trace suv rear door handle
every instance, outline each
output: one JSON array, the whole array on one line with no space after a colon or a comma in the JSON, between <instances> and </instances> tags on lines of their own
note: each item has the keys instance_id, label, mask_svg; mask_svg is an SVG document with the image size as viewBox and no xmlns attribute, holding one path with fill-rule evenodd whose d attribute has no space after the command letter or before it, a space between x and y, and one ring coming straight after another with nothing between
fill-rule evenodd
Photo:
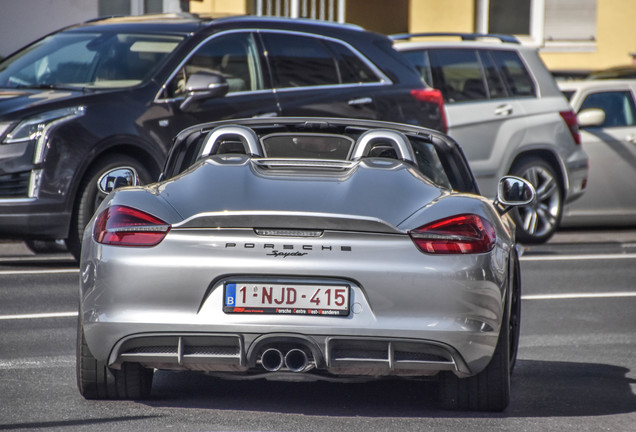
<instances>
[{"instance_id":1,"label":"suv rear door handle","mask_svg":"<svg viewBox=\"0 0 636 432\"><path fill-rule=\"evenodd\" d=\"M507 116L512 114L513 112L513 108L512 106L508 104L504 104L499 106L495 108L494 114L498 116Z\"/></svg>"},{"instance_id":2,"label":"suv rear door handle","mask_svg":"<svg viewBox=\"0 0 636 432\"><path fill-rule=\"evenodd\" d=\"M364 97L360 98L354 99L348 101L348 105L352 106L357 105L363 105L372 103L372 98L370 97Z\"/></svg>"}]
</instances>

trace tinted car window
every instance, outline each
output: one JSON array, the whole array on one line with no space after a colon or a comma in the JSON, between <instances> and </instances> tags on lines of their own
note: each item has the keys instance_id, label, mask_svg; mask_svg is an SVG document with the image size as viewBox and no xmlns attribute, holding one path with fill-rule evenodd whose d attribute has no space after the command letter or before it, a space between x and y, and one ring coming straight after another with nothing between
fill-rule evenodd
<instances>
[{"instance_id":1,"label":"tinted car window","mask_svg":"<svg viewBox=\"0 0 636 432\"><path fill-rule=\"evenodd\" d=\"M267 49L269 61L272 69L274 86L280 88L338 84L339 80L336 62L331 53L322 41L317 38L308 37L297 35L289 35L274 33L264 33L263 38Z\"/></svg>"},{"instance_id":2,"label":"tinted car window","mask_svg":"<svg viewBox=\"0 0 636 432\"><path fill-rule=\"evenodd\" d=\"M245 91L252 91L264 88L258 53L252 33L235 33L223 35L212 39L197 50L187 61L170 83L168 97L176 97L183 96L185 91L185 83L188 77L197 72L201 71L210 72L222 75L227 81L229 85L229 93Z\"/></svg>"},{"instance_id":3,"label":"tinted car window","mask_svg":"<svg viewBox=\"0 0 636 432\"><path fill-rule=\"evenodd\" d=\"M482 68L476 51L468 49L438 50L433 49L429 51L429 55L433 80L433 86L441 90L445 98L449 102L457 102L471 100L486 99L487 95L482 75Z\"/></svg>"},{"instance_id":4,"label":"tinted car window","mask_svg":"<svg viewBox=\"0 0 636 432\"><path fill-rule=\"evenodd\" d=\"M340 83L360 83L377 82L378 78L368 65L358 56L347 47L344 45L336 42L324 41L324 42L335 55L337 61L339 80Z\"/></svg>"},{"instance_id":5,"label":"tinted car window","mask_svg":"<svg viewBox=\"0 0 636 432\"><path fill-rule=\"evenodd\" d=\"M516 96L535 96L534 84L529 74L519 56L516 52L503 50L492 50L491 53L498 68L501 73L511 95Z\"/></svg>"},{"instance_id":6,"label":"tinted car window","mask_svg":"<svg viewBox=\"0 0 636 432\"><path fill-rule=\"evenodd\" d=\"M415 156L418 168L421 173L436 184L448 189L452 189L452 185L435 146L430 143L412 138L410 140Z\"/></svg>"},{"instance_id":7,"label":"tinted car window","mask_svg":"<svg viewBox=\"0 0 636 432\"><path fill-rule=\"evenodd\" d=\"M630 92L626 91L613 91L611 92L605 92L593 93L586 97L581 106L580 111L590 108L601 108L605 113L605 120L601 127L613 127L632 126L635 124L636 108Z\"/></svg>"},{"instance_id":8,"label":"tinted car window","mask_svg":"<svg viewBox=\"0 0 636 432\"><path fill-rule=\"evenodd\" d=\"M491 99L507 97L504 83L491 55L489 51L478 51L484 68L489 95Z\"/></svg>"},{"instance_id":9,"label":"tinted car window","mask_svg":"<svg viewBox=\"0 0 636 432\"><path fill-rule=\"evenodd\" d=\"M413 50L411 51L404 51L402 52L419 73L423 80L430 85L436 86L432 78L431 67L428 52L427 50Z\"/></svg>"}]
</instances>

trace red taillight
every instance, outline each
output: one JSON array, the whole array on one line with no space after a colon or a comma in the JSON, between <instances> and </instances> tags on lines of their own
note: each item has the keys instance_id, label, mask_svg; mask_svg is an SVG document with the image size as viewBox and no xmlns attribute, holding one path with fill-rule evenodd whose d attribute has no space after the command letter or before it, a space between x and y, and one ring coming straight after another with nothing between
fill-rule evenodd
<instances>
[{"instance_id":1,"label":"red taillight","mask_svg":"<svg viewBox=\"0 0 636 432\"><path fill-rule=\"evenodd\" d=\"M441 118L442 128L442 132L448 132L448 127L444 107L444 101L442 93L439 90L430 88L422 88L420 89L415 89L411 90L411 94L415 99L419 101L431 103L435 103L438 107Z\"/></svg>"},{"instance_id":2,"label":"red taillight","mask_svg":"<svg viewBox=\"0 0 636 432\"><path fill-rule=\"evenodd\" d=\"M560 114L569 129L576 144L579 145L581 144L581 139L580 137L578 121L576 115L573 111L561 111Z\"/></svg>"},{"instance_id":3,"label":"red taillight","mask_svg":"<svg viewBox=\"0 0 636 432\"><path fill-rule=\"evenodd\" d=\"M94 225L93 236L96 242L109 245L134 246L153 246L159 244L163 239L170 229L170 225L155 217L147 213L130 207L116 205L108 208L98 215Z\"/></svg>"},{"instance_id":4,"label":"red taillight","mask_svg":"<svg viewBox=\"0 0 636 432\"><path fill-rule=\"evenodd\" d=\"M492 250L495 244L496 236L493 226L481 216L473 214L463 214L438 220L408 232L415 245L423 252L434 254L462 254L483 253Z\"/></svg>"}]
</instances>

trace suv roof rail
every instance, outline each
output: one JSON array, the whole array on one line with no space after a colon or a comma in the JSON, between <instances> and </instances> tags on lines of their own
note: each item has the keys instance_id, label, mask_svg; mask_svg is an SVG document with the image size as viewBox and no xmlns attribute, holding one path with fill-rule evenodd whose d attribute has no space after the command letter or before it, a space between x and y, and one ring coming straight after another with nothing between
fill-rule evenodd
<instances>
[{"instance_id":1,"label":"suv roof rail","mask_svg":"<svg viewBox=\"0 0 636 432\"><path fill-rule=\"evenodd\" d=\"M86 20L82 23L88 24L86 23L91 23L109 19L116 18L120 18L126 16L124 15L107 15L103 16L100 16Z\"/></svg>"},{"instance_id":2,"label":"suv roof rail","mask_svg":"<svg viewBox=\"0 0 636 432\"><path fill-rule=\"evenodd\" d=\"M500 40L501 42L519 44L519 40L514 36L501 34L477 33L444 32L432 32L430 33L405 33L390 35L389 38L393 40L403 40L418 37L431 37L450 36L459 37L463 40L474 41L480 39L484 39L491 38Z\"/></svg>"}]
</instances>

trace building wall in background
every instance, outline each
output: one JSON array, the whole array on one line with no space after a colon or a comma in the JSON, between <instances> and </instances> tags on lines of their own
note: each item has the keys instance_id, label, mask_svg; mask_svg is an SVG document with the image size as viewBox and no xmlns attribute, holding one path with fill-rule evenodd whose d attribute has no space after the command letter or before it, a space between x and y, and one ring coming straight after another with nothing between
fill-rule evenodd
<instances>
[{"instance_id":1,"label":"building wall in background","mask_svg":"<svg viewBox=\"0 0 636 432\"><path fill-rule=\"evenodd\" d=\"M587 52L565 51L546 48L541 50L541 55L549 69L575 69L594 70L632 63L632 54L636 54L636 0L597 0L597 32L596 49Z\"/></svg>"},{"instance_id":2,"label":"building wall in background","mask_svg":"<svg viewBox=\"0 0 636 432\"><path fill-rule=\"evenodd\" d=\"M347 23L356 24L361 26L368 30L384 34L388 34L403 33L408 31L409 4L410 0L394 0L390 1L382 0L346 0L345 11L345 20Z\"/></svg>"},{"instance_id":3,"label":"building wall in background","mask_svg":"<svg viewBox=\"0 0 636 432\"><path fill-rule=\"evenodd\" d=\"M475 32L475 0L447 0L443 1L435 0L410 0L409 13L408 32L412 33L425 32Z\"/></svg>"},{"instance_id":4,"label":"building wall in background","mask_svg":"<svg viewBox=\"0 0 636 432\"><path fill-rule=\"evenodd\" d=\"M200 14L210 14L213 16L217 17L233 15L243 15L250 12L247 10L251 10L250 1L238 0L192 0L190 3L190 12Z\"/></svg>"},{"instance_id":5,"label":"building wall in background","mask_svg":"<svg viewBox=\"0 0 636 432\"><path fill-rule=\"evenodd\" d=\"M98 0L0 0L0 29L2 29L2 36L0 40L0 57L5 57L25 45L47 34L66 26L92 19L98 16Z\"/></svg>"},{"instance_id":6,"label":"building wall in background","mask_svg":"<svg viewBox=\"0 0 636 432\"><path fill-rule=\"evenodd\" d=\"M471 32L482 31L484 16L479 12L486 8L487 1L482 0L345 0L345 22L357 24L369 30L387 34L406 32ZM559 47L541 40L532 40L526 35L519 36L524 42L536 46L549 69L570 69L591 70L632 63L636 50L636 0L597 0L596 35L596 43L574 44ZM212 12L221 14L252 13L254 0L193 0L189 3L192 11ZM548 0L530 0L530 4L541 6Z\"/></svg>"},{"instance_id":7,"label":"building wall in background","mask_svg":"<svg viewBox=\"0 0 636 432\"><path fill-rule=\"evenodd\" d=\"M162 7L166 11L184 10L189 6L190 12L220 16L249 14L254 13L255 0L192 0L188 1L176 0L0 0L0 27L4 36L0 40L0 58L5 56L32 41L62 27L99 17L101 7L122 3L130 4L132 14L144 13L144 7ZM407 32L474 32L484 26L481 11L488 0L344 0L345 21L379 33L389 34ZM596 23L596 40L592 43L582 44L578 49L575 43L568 46L558 46L538 40L523 40L538 47L547 66L551 69L592 70L633 63L636 52L636 0L597 0ZM532 4L541 5L549 0L530 0ZM293 0L278 0L282 2Z\"/></svg>"}]
</instances>

